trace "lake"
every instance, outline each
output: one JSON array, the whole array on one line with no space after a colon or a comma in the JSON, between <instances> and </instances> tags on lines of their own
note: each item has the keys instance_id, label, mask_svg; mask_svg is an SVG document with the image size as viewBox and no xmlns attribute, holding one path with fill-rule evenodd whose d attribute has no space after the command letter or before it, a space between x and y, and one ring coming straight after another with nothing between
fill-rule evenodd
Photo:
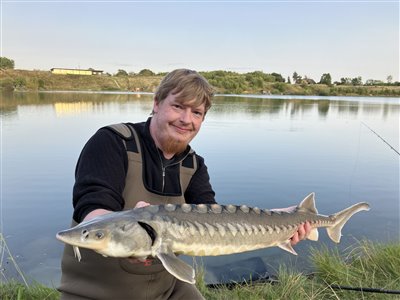
<instances>
[{"instance_id":1,"label":"lake","mask_svg":"<svg viewBox=\"0 0 400 300\"><path fill-rule=\"evenodd\" d=\"M343 250L365 238L380 242L399 241L399 155L390 146L399 151L399 126L400 100L395 98L262 96L235 96L217 95L198 136L191 145L206 161L218 202L222 204L244 204L266 208L275 208L296 205L311 192L316 192L316 208L323 214L331 214L360 201L370 202L371 211L358 213L344 227L342 240L338 247ZM91 135L100 127L118 122L137 122L146 120L152 108L152 94L96 93L17 93L2 96L2 131L1 228L10 252L3 248L1 264L2 281L14 278L22 280L8 254L11 254L28 280L34 280L55 287L60 280L60 261L63 245L54 238L57 231L68 228L72 213L72 190L75 164L82 148ZM282 261L300 269L312 268L308 260L311 247L325 245L330 248L335 247L324 230L320 229L320 242L305 241L296 246L297 257L277 248L270 248L242 254L201 259L206 267L213 269L255 257L260 258L273 271Z\"/></svg>"}]
</instances>

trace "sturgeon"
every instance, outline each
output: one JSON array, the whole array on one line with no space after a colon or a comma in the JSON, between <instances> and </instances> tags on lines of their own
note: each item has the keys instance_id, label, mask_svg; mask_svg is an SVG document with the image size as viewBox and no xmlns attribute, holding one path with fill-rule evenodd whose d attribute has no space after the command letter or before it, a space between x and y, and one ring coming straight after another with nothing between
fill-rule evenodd
<instances>
[{"instance_id":1,"label":"sturgeon","mask_svg":"<svg viewBox=\"0 0 400 300\"><path fill-rule=\"evenodd\" d=\"M195 272L193 267L179 259L175 254L182 254L194 256L213 256L230 254L277 246L293 254L297 254L291 245L290 240L300 225L309 220L312 229L307 239L318 241L318 227L326 227L329 238L336 243L340 242L342 228L352 215L360 211L369 210L369 206L365 201L349 207L340 212L328 216L320 215L315 206L314 193L310 193L298 206L293 207L290 212L262 209L255 207L212 204L180 204L152 205L140 208L106 214L81 223L74 227L57 233L57 239L73 246L76 255L80 261L79 247L91 249L107 257L134 257L144 260L149 256L155 257L160 260L167 271L180 280L193 284L195 283Z\"/></svg>"}]
</instances>

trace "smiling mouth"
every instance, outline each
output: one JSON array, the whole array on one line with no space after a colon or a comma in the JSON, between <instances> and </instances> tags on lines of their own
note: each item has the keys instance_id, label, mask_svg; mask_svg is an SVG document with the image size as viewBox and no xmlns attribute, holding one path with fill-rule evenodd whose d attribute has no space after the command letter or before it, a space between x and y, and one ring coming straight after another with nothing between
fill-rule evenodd
<instances>
[{"instance_id":1,"label":"smiling mouth","mask_svg":"<svg viewBox=\"0 0 400 300\"><path fill-rule=\"evenodd\" d=\"M189 133L193 130L191 128L187 128L181 127L174 125L173 126L178 133Z\"/></svg>"}]
</instances>

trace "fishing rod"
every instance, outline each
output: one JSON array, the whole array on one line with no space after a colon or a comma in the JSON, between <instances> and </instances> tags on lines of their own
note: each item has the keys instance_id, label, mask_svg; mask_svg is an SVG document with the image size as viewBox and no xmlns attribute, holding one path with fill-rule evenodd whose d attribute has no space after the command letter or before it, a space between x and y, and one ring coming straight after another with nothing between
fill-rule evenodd
<instances>
[{"instance_id":1,"label":"fishing rod","mask_svg":"<svg viewBox=\"0 0 400 300\"><path fill-rule=\"evenodd\" d=\"M217 289L223 287L231 290L239 286L247 286L250 284L275 284L279 283L279 279L274 276L268 277L250 281L232 282L213 284L207 284L206 287L212 289ZM356 287L336 285L327 285L334 290L345 290L358 292L371 293L394 294L400 295L400 290L389 290L380 288L360 287ZM314 274L309 274L312 275Z\"/></svg>"},{"instance_id":2,"label":"fishing rod","mask_svg":"<svg viewBox=\"0 0 400 300\"><path fill-rule=\"evenodd\" d=\"M377 293L392 294L396 294L400 295L400 290L389 290L378 288L357 287L335 285L330 285L331 288L337 290L345 290L363 292Z\"/></svg>"},{"instance_id":3,"label":"fishing rod","mask_svg":"<svg viewBox=\"0 0 400 300\"><path fill-rule=\"evenodd\" d=\"M382 137L376 132L372 129L365 123L361 121L361 123L365 126L372 132L377 136L384 142L394 151L399 155L400 155L399 151L398 151L389 143Z\"/></svg>"}]
</instances>

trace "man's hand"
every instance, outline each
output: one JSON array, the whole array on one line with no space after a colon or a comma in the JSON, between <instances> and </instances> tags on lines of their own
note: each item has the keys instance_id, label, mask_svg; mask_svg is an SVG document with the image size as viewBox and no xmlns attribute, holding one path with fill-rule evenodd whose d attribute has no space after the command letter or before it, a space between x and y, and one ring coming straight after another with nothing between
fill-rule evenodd
<instances>
[{"instance_id":1,"label":"man's hand","mask_svg":"<svg viewBox=\"0 0 400 300\"><path fill-rule=\"evenodd\" d=\"M293 236L290 240L291 240L291 244L292 246L296 245L299 241L306 239L310 233L311 229L312 229L310 224L307 220L306 222L300 225L299 224L298 230ZM292 207L273 209L270 210L272 211L281 212L285 212L290 213L296 210L297 206L290 206Z\"/></svg>"},{"instance_id":2,"label":"man's hand","mask_svg":"<svg viewBox=\"0 0 400 300\"><path fill-rule=\"evenodd\" d=\"M102 209L96 209L92 211L88 214L86 216L82 221L87 221L92 219L98 216L99 216L110 213L113 211Z\"/></svg>"},{"instance_id":3,"label":"man's hand","mask_svg":"<svg viewBox=\"0 0 400 300\"><path fill-rule=\"evenodd\" d=\"M306 239L310 233L311 229L312 229L310 224L307 220L306 222L300 225L299 224L298 230L292 237L290 240L291 240L291 244L292 246L296 245L299 241Z\"/></svg>"},{"instance_id":4,"label":"man's hand","mask_svg":"<svg viewBox=\"0 0 400 300\"><path fill-rule=\"evenodd\" d=\"M140 263L141 264L147 265L147 266L152 264L152 260L154 259L139 259L134 257L130 257L128 258L127 258L130 263L136 264ZM142 201L139 201L135 206L134 208L139 208L143 207L151 205L150 204L150 203Z\"/></svg>"},{"instance_id":5,"label":"man's hand","mask_svg":"<svg viewBox=\"0 0 400 300\"><path fill-rule=\"evenodd\" d=\"M150 203L142 201L139 201L135 206L135 208L139 208L143 207L151 205L150 204Z\"/></svg>"}]
</instances>

